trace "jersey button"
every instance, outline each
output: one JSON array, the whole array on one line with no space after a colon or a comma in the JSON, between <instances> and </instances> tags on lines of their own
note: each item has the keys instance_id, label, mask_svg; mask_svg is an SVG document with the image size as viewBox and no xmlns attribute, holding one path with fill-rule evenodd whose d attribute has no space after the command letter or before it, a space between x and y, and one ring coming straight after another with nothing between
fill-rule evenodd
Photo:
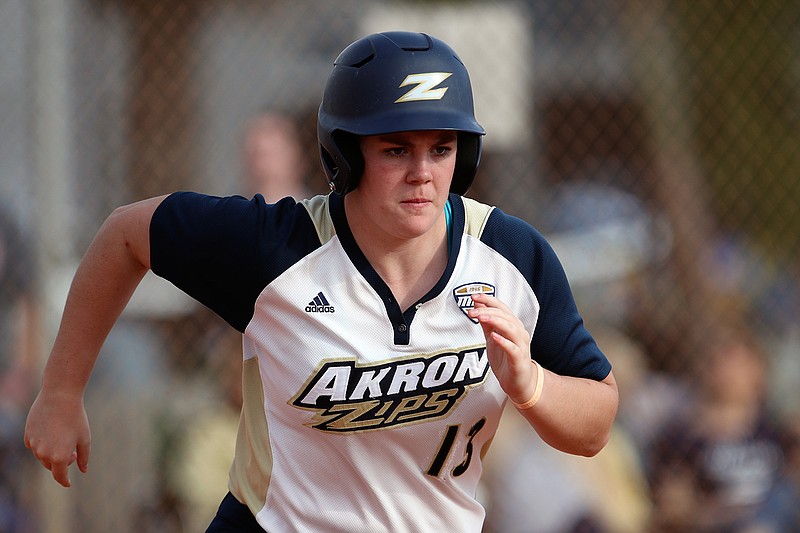
<instances>
[{"instance_id":1,"label":"jersey button","mask_svg":"<svg viewBox=\"0 0 800 533\"><path fill-rule=\"evenodd\" d=\"M407 326L404 324L400 324L398 327L398 331L403 332L404 332L407 330Z\"/></svg>"}]
</instances>

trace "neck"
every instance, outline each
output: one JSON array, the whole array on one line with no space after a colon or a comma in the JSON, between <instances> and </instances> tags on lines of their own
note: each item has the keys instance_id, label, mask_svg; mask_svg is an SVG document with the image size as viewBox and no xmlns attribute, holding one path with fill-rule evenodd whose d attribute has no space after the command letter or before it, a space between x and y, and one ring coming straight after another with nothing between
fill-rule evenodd
<instances>
[{"instance_id":1,"label":"neck","mask_svg":"<svg viewBox=\"0 0 800 533\"><path fill-rule=\"evenodd\" d=\"M404 239L387 236L376 227L353 220L349 220L353 236L367 259L375 270L389 287L403 311L421 298L438 282L445 270L448 260L447 232L444 214L432 229L419 236L411 239Z\"/></svg>"}]
</instances>

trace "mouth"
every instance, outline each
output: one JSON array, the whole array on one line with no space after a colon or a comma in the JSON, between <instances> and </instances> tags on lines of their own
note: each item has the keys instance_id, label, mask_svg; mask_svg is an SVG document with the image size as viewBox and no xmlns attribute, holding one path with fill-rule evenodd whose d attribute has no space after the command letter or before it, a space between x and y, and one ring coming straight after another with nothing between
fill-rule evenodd
<instances>
[{"instance_id":1,"label":"mouth","mask_svg":"<svg viewBox=\"0 0 800 533\"><path fill-rule=\"evenodd\" d=\"M413 199L409 199L402 201L402 203L409 204L418 205L422 205L431 203L431 201L427 199L423 198L411 198Z\"/></svg>"}]
</instances>

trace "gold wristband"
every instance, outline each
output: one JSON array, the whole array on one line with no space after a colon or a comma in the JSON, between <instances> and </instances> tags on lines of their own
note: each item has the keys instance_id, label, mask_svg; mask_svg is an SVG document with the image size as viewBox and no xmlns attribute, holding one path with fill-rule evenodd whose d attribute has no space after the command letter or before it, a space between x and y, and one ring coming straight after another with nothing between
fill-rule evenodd
<instances>
[{"instance_id":1,"label":"gold wristband","mask_svg":"<svg viewBox=\"0 0 800 533\"><path fill-rule=\"evenodd\" d=\"M534 406L539 400L541 396L543 388L544 376L545 374L543 369L539 363L534 360L530 361L536 366L537 372L537 383L532 397L527 401L521 404L519 404L511 400L512 404L519 410L525 410Z\"/></svg>"}]
</instances>

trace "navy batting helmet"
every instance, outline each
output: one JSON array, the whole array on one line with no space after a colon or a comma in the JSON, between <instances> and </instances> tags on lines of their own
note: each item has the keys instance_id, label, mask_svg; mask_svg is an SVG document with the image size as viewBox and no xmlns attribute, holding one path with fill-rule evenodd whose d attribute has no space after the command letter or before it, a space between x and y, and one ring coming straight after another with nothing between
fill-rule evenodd
<instances>
[{"instance_id":1,"label":"navy batting helmet","mask_svg":"<svg viewBox=\"0 0 800 533\"><path fill-rule=\"evenodd\" d=\"M370 35L354 42L342 51L335 61L333 70L328 80L318 114L318 134L321 162L332 190L343 196L356 187L363 171L363 161L357 137L415 130L453 130L458 132L457 156L451 191L463 195L472 183L480 160L483 129L474 116L473 96L467 69L452 48L442 41L427 34L397 31Z\"/></svg>"}]
</instances>

